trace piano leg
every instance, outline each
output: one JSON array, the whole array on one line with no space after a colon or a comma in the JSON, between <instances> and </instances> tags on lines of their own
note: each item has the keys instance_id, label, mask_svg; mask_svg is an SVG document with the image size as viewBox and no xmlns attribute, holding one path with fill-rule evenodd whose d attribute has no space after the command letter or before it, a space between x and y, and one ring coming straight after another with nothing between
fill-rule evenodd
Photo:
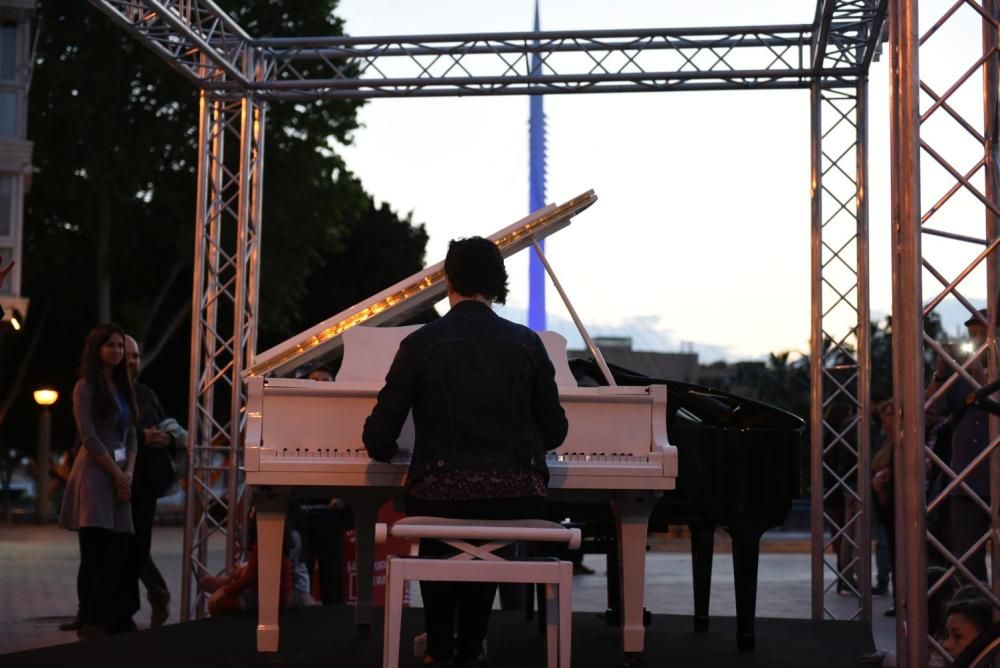
<instances>
[{"instance_id":1,"label":"piano leg","mask_svg":"<svg viewBox=\"0 0 1000 668\"><path fill-rule=\"evenodd\" d=\"M619 626L621 622L621 612L620 608L621 598L620 565L618 539L603 541L606 556L607 574L606 594L607 598L607 609L605 615L606 624L610 626Z\"/></svg>"},{"instance_id":2,"label":"piano leg","mask_svg":"<svg viewBox=\"0 0 1000 668\"><path fill-rule=\"evenodd\" d=\"M708 607L712 592L712 559L715 553L715 524L689 524L688 527L691 531L691 571L694 581L694 630L699 633L703 633L708 630Z\"/></svg>"},{"instance_id":3,"label":"piano leg","mask_svg":"<svg viewBox=\"0 0 1000 668\"><path fill-rule=\"evenodd\" d=\"M363 495L351 495L350 500L354 516L356 548L357 582L357 600L355 610L355 621L360 635L367 636L370 632L374 608L373 591L374 563L374 529L379 507L387 500L384 493L374 498L367 498Z\"/></svg>"},{"instance_id":4,"label":"piano leg","mask_svg":"<svg viewBox=\"0 0 1000 668\"><path fill-rule=\"evenodd\" d=\"M258 594L259 602L257 636L257 648L259 652L276 652L278 648L279 636L278 614L279 610L280 576L285 517L288 508L289 490L280 488L258 488L254 496L257 528L258 576Z\"/></svg>"},{"instance_id":5,"label":"piano leg","mask_svg":"<svg viewBox=\"0 0 1000 668\"><path fill-rule=\"evenodd\" d=\"M623 649L626 654L641 654L644 648L644 582L648 524L654 501L653 494L645 491L616 493L612 506L616 522L619 556L619 580L621 588L620 608L622 620L621 628Z\"/></svg>"},{"instance_id":6,"label":"piano leg","mask_svg":"<svg viewBox=\"0 0 1000 668\"><path fill-rule=\"evenodd\" d=\"M734 577L737 613L737 645L739 650L744 651L755 649L755 617L756 597L759 557L759 544L762 532L756 528L740 527L728 530L732 538Z\"/></svg>"}]
</instances>

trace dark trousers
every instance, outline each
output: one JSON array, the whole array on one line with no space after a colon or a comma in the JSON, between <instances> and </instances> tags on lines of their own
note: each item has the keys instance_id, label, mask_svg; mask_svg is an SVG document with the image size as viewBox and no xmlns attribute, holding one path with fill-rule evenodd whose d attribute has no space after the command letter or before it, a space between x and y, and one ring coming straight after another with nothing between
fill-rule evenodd
<instances>
[{"instance_id":1,"label":"dark trousers","mask_svg":"<svg viewBox=\"0 0 1000 668\"><path fill-rule=\"evenodd\" d=\"M423 602L429 654L436 660L446 660L455 655L462 659L473 659L481 652L487 632L490 613L497 588L497 583L479 583L421 582L420 586ZM406 514L464 519L536 519L544 517L544 497L498 499L476 499L456 501L438 501L417 499L406 497ZM454 549L437 540L420 540L420 556L446 557L455 553Z\"/></svg>"},{"instance_id":2,"label":"dark trousers","mask_svg":"<svg viewBox=\"0 0 1000 668\"><path fill-rule=\"evenodd\" d=\"M154 606L166 606L170 599L169 590L163 576L156 565L151 556L148 556L143 565L139 574L139 578L146 590L147 594L147 600Z\"/></svg>"},{"instance_id":3,"label":"dark trousers","mask_svg":"<svg viewBox=\"0 0 1000 668\"><path fill-rule=\"evenodd\" d=\"M133 487L132 506L132 513L135 532L130 555L129 572L129 606L124 612L129 618L139 610L140 602L139 581L143 583L147 592L147 598L153 606L166 605L169 600L169 592L165 581L152 559L150 553L157 498L151 495L138 492Z\"/></svg>"},{"instance_id":4,"label":"dark trousers","mask_svg":"<svg viewBox=\"0 0 1000 668\"><path fill-rule=\"evenodd\" d=\"M129 534L117 533L102 528L84 527L78 533L81 559L78 575L78 594L80 605L80 619L82 624L108 626L113 622L117 611L125 608L127 596L123 575L128 558Z\"/></svg>"},{"instance_id":5,"label":"dark trousers","mask_svg":"<svg viewBox=\"0 0 1000 668\"><path fill-rule=\"evenodd\" d=\"M887 529L881 520L875 520L876 547L876 554L875 552L877 575L877 586L884 589L888 587L890 575L892 572L889 555L890 547Z\"/></svg>"},{"instance_id":6,"label":"dark trousers","mask_svg":"<svg viewBox=\"0 0 1000 668\"><path fill-rule=\"evenodd\" d=\"M304 561L311 567L314 562L318 565L319 585L319 598L324 605L336 605L344 602L343 582L344 542L344 532L353 527L353 515L350 508L311 507L304 512L305 557Z\"/></svg>"},{"instance_id":7,"label":"dark trousers","mask_svg":"<svg viewBox=\"0 0 1000 668\"><path fill-rule=\"evenodd\" d=\"M964 494L951 495L949 500L951 525L950 530L953 554L958 559L990 530L990 517L988 513L983 512L973 500ZM985 545L973 553L963 562L973 575L983 582L987 582L986 553Z\"/></svg>"},{"instance_id":8,"label":"dark trousers","mask_svg":"<svg viewBox=\"0 0 1000 668\"><path fill-rule=\"evenodd\" d=\"M898 597L896 557L896 530L894 495L894 487L890 485L884 494L885 505L880 503L877 495L874 503L877 522L885 528L888 547L888 562L894 596Z\"/></svg>"}]
</instances>

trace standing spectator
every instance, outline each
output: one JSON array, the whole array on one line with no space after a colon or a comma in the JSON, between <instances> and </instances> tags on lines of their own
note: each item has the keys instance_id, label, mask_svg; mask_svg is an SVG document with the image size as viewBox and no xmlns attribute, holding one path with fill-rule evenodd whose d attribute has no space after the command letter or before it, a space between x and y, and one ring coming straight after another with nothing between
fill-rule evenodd
<instances>
[{"instance_id":1,"label":"standing spectator","mask_svg":"<svg viewBox=\"0 0 1000 668\"><path fill-rule=\"evenodd\" d=\"M959 474L985 449L989 442L988 413L974 405L967 405L966 398L975 388L965 379L959 376L945 392L936 407L950 418L952 427L950 469ZM951 551L959 559L990 530L990 516L963 490L957 485L950 494L949 503ZM969 488L989 506L989 465L988 458L975 467L965 480ZM979 349L985 343L987 336L986 309L981 309L978 314L965 322L973 349ZM964 564L975 577L985 582L987 578L985 545L964 560ZM937 391L952 373L943 359L939 359L927 391L929 395ZM987 355L983 354L978 362L968 366L968 373L980 383L985 383Z\"/></svg>"},{"instance_id":2,"label":"standing spectator","mask_svg":"<svg viewBox=\"0 0 1000 668\"><path fill-rule=\"evenodd\" d=\"M887 529L877 514L871 511L872 518L871 525L872 533L875 543L876 580L871 593L876 596L885 596L889 594L889 586L891 575L891 567L889 555L889 543ZM875 464L878 457L884 462L887 457L881 446L885 446L885 440L880 413L880 409L884 406L883 401L877 400L873 409L873 418L870 422L872 450L871 457L871 471L876 472ZM874 506L877 500L873 497L870 505Z\"/></svg>"},{"instance_id":3,"label":"standing spectator","mask_svg":"<svg viewBox=\"0 0 1000 668\"><path fill-rule=\"evenodd\" d=\"M371 458L387 462L400 451L396 440L412 408L415 438L405 494L407 514L472 519L518 519L543 517L548 473L544 454L562 444L569 426L559 401L554 369L539 336L527 328L498 317L491 308L491 302L504 303L507 292L507 275L501 254L493 242L478 237L452 241L444 261L450 313L412 333L401 342L375 406L364 427L363 441ZM476 666L485 663L484 642L497 585L486 583L421 582L428 645L427 666ZM438 541L421 541L421 555L446 556L453 551Z\"/></svg>"},{"instance_id":4,"label":"standing spectator","mask_svg":"<svg viewBox=\"0 0 1000 668\"><path fill-rule=\"evenodd\" d=\"M102 324L94 327L87 337L81 367L81 376L73 390L73 413L82 446L72 468L63 498L59 523L61 527L78 532L81 558L78 588L82 639L90 639L112 632L126 630L131 620L117 617L125 608L126 587L125 570L133 525L130 501L136 454L136 437L134 425L137 408L124 357L124 332L115 324Z\"/></svg>"},{"instance_id":5,"label":"standing spectator","mask_svg":"<svg viewBox=\"0 0 1000 668\"><path fill-rule=\"evenodd\" d=\"M896 567L893 467L896 430L894 407L892 399L887 399L877 407L883 439L879 447L873 455L871 465L875 512L877 523L880 529L884 529L888 554L888 565L893 582L893 592L896 593ZM896 616L895 606L891 606L885 613L886 616ZM883 567L879 565L880 581Z\"/></svg>"},{"instance_id":6,"label":"standing spectator","mask_svg":"<svg viewBox=\"0 0 1000 668\"><path fill-rule=\"evenodd\" d=\"M138 407L136 473L132 489L132 509L135 532L131 563L132 572L130 597L133 614L139 609L139 580L143 582L151 608L150 627L154 628L163 624L169 616L170 595L165 581L150 554L152 535L157 499L165 494L177 479L173 464L178 440L174 435L160 428L167 416L155 392L148 386L137 381L141 366L140 347L133 337L125 336L125 352L129 376L133 383Z\"/></svg>"}]
</instances>

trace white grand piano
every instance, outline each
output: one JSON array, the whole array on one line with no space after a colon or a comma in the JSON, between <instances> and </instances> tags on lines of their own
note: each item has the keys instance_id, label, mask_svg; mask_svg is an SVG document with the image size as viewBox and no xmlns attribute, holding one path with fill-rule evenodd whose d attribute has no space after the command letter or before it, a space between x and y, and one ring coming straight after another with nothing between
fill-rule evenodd
<instances>
[{"instance_id":1,"label":"white grand piano","mask_svg":"<svg viewBox=\"0 0 1000 668\"><path fill-rule=\"evenodd\" d=\"M363 424L372 409L400 340L416 327L388 327L445 296L443 263L438 263L256 357L255 364L245 372L248 385L247 422L244 459L247 484L253 488L258 530L259 594L258 651L277 651L279 635L278 616L279 578L285 515L293 488L309 487L309 496L330 495L348 500L353 509L357 535L359 592L355 619L362 630L371 623L375 515L386 499L400 497L405 481L413 435L409 420L400 438L401 455L390 464L369 460L361 440ZM563 445L548 455L550 498L608 500L614 512L619 550L623 651L641 653L644 643L643 606L647 521L657 496L676 487L677 454L666 435L666 386L616 387L598 350L586 333L536 242L570 223L571 218L597 200L592 190L560 205L551 205L490 236L505 257L530 245L535 247L610 386L578 387L566 362L566 341L552 331L541 335L556 368L560 399L569 420L569 433ZM343 347L344 361L334 383L280 377L308 361L333 354Z\"/></svg>"}]
</instances>

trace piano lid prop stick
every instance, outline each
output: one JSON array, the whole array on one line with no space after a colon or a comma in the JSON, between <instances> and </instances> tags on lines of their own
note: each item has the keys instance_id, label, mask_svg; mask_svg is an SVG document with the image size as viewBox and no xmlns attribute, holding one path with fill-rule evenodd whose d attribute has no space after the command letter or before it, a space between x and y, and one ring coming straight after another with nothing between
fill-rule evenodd
<instances>
[{"instance_id":1,"label":"piano lid prop stick","mask_svg":"<svg viewBox=\"0 0 1000 668\"><path fill-rule=\"evenodd\" d=\"M568 298L537 241L532 239L532 245L542 264L567 308L588 349L596 362L609 386L617 386L602 354L589 335Z\"/></svg>"}]
</instances>

